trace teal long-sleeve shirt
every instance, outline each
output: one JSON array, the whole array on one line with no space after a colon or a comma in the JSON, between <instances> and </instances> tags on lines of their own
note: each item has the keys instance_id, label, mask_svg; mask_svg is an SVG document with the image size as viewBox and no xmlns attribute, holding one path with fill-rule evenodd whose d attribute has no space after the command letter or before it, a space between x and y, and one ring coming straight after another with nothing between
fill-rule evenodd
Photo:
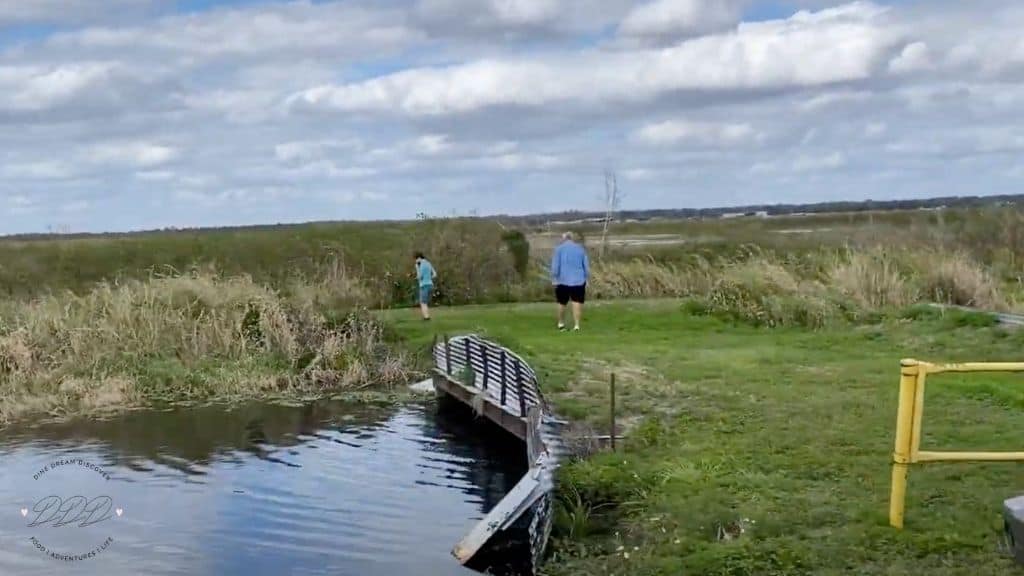
<instances>
[{"instance_id":1,"label":"teal long-sleeve shirt","mask_svg":"<svg viewBox=\"0 0 1024 576\"><path fill-rule=\"evenodd\" d=\"M587 253L583 246L571 241L565 241L555 249L552 259L551 270L552 283L556 285L579 286L586 284L589 277L589 261Z\"/></svg>"},{"instance_id":2,"label":"teal long-sleeve shirt","mask_svg":"<svg viewBox=\"0 0 1024 576\"><path fill-rule=\"evenodd\" d=\"M416 267L419 286L432 286L434 278L436 277L436 272L431 263L425 259L421 259L417 263Z\"/></svg>"}]
</instances>

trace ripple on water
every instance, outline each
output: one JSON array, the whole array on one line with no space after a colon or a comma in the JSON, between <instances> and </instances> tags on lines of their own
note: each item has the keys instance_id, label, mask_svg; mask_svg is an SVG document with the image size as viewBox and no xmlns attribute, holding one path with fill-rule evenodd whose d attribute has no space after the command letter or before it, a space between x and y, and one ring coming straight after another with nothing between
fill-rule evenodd
<instances>
[{"instance_id":1,"label":"ripple on water","mask_svg":"<svg viewBox=\"0 0 1024 576\"><path fill-rule=\"evenodd\" d=\"M405 574L440 576L470 574L451 557L450 548L511 488L524 472L520 447L489 436L496 433L457 419L435 418L433 406L371 407L329 402L296 407L255 404L231 410L210 407L171 411L135 412L103 422L74 422L6 432L0 439L0 574L48 575L65 565L40 553L28 539L33 535L66 553L83 553L110 536L115 543L95 557L74 564L75 573L107 576L201 574L390 576ZM125 513L90 527L28 528L17 510L34 502L43 490L104 490ZM83 459L101 466L110 476L109 482L86 470L62 468L41 482L32 480L33 473L59 458Z\"/></svg>"}]
</instances>

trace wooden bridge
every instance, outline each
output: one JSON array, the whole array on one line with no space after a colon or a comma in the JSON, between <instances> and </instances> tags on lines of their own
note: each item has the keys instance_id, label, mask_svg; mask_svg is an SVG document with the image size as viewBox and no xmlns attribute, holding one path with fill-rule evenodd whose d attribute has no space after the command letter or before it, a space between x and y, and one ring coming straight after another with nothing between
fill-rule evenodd
<instances>
[{"instance_id":1,"label":"wooden bridge","mask_svg":"<svg viewBox=\"0 0 1024 576\"><path fill-rule=\"evenodd\" d=\"M436 341L433 348L435 366L433 380L435 390L452 397L472 407L478 413L524 441L530 469L517 484L453 550L453 555L465 565L495 536L521 520L528 522L532 568L535 572L543 557L551 529L554 473L563 455L559 429L563 423L554 418L540 391L536 374L522 358L504 347L474 335L465 335Z\"/></svg>"}]
</instances>

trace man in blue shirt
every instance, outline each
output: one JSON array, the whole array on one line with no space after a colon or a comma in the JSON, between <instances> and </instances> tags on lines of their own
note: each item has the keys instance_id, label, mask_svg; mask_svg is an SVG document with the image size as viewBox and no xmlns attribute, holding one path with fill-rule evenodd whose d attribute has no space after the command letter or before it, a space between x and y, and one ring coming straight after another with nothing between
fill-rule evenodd
<instances>
[{"instance_id":1,"label":"man in blue shirt","mask_svg":"<svg viewBox=\"0 0 1024 576\"><path fill-rule=\"evenodd\" d=\"M589 260L586 250L579 244L574 241L571 232L565 232L562 237L562 243L556 247L552 258L551 269L551 276L558 305L558 330L565 330L564 318L566 305L571 301L575 324L574 331L579 331L583 305L585 300L586 286L589 275Z\"/></svg>"},{"instance_id":2,"label":"man in blue shirt","mask_svg":"<svg viewBox=\"0 0 1024 576\"><path fill-rule=\"evenodd\" d=\"M415 262L418 285L418 298L422 316L424 321L430 321L429 303L433 287L433 282L436 277L436 272L431 263L425 257L423 253L417 252L415 256Z\"/></svg>"}]
</instances>

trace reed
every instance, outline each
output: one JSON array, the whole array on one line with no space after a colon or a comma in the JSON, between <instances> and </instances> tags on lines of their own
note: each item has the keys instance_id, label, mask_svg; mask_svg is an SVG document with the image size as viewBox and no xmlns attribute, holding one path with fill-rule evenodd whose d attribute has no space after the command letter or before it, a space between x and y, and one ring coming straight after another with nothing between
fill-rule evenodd
<instances>
[{"instance_id":1,"label":"reed","mask_svg":"<svg viewBox=\"0 0 1024 576\"><path fill-rule=\"evenodd\" d=\"M0 327L0 424L29 413L67 414L135 406L146 402L257 397L268 394L306 394L341 388L392 387L410 378L406 356L386 344L383 326L368 314L357 311L329 316L321 298L345 282L307 285L289 295L259 284L246 276L227 277L206 271L187 275L154 276L150 279L101 284L85 294L60 293L25 302L7 302Z\"/></svg>"}]
</instances>

